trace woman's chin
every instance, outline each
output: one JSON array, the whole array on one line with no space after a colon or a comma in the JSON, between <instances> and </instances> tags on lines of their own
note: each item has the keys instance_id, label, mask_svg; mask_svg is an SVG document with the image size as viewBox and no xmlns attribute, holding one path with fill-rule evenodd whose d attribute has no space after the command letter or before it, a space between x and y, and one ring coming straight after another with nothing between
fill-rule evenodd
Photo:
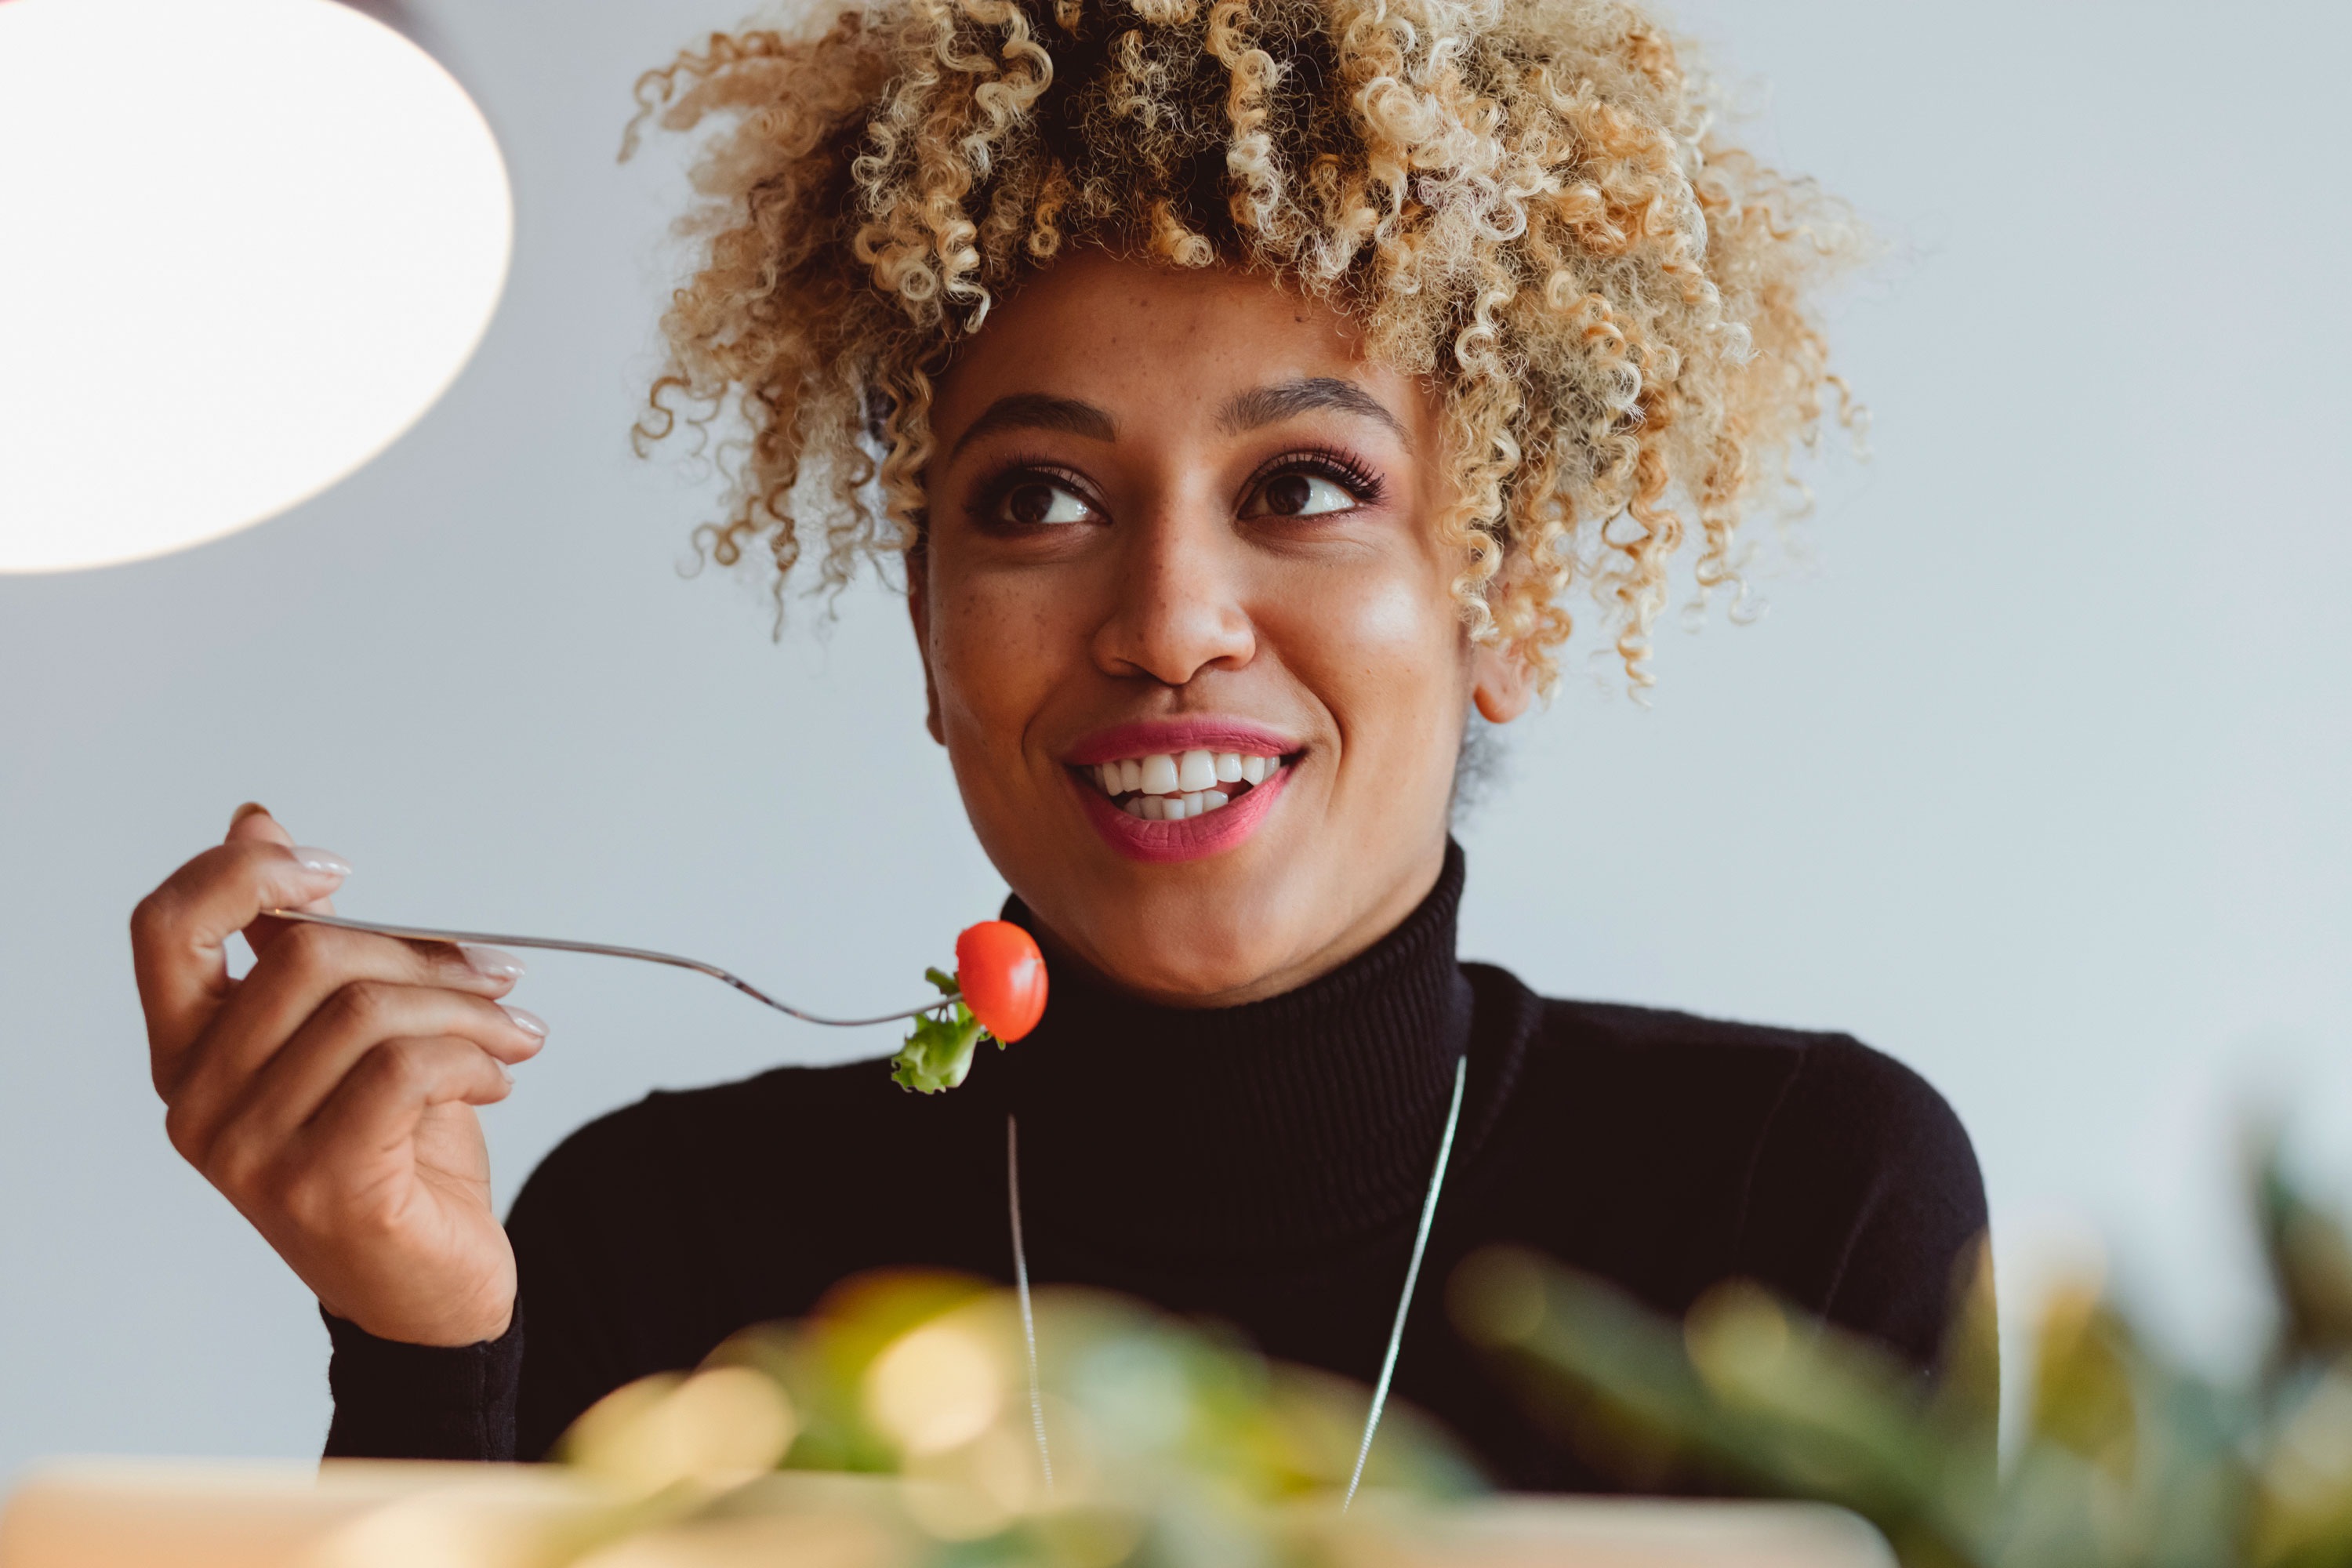
<instances>
[{"instance_id":1,"label":"woman's chin","mask_svg":"<svg viewBox=\"0 0 2352 1568\"><path fill-rule=\"evenodd\" d=\"M1139 898L1124 889L1069 911L1076 919L1056 920L1046 911L1037 910L1047 928L1048 963L1073 961L1115 990L1172 1007L1233 1006L1295 985L1302 952L1314 949L1311 934L1295 931L1272 911L1251 913L1247 889L1235 889L1232 898L1221 898L1212 889L1192 888L1180 896Z\"/></svg>"},{"instance_id":2,"label":"woman's chin","mask_svg":"<svg viewBox=\"0 0 2352 1568\"><path fill-rule=\"evenodd\" d=\"M1097 964L1106 980L1120 990L1168 1006L1206 1008L1237 1005L1285 990L1288 965L1269 962L1264 953L1237 951L1227 945L1153 942L1136 952L1113 952Z\"/></svg>"},{"instance_id":3,"label":"woman's chin","mask_svg":"<svg viewBox=\"0 0 2352 1568\"><path fill-rule=\"evenodd\" d=\"M1349 868L1363 860L1361 845L1341 854L1321 830L1328 819L1314 802L1284 789L1288 771L1196 823L1135 822L1101 796L1075 789L1047 810L1009 800L1003 814L972 813L985 846L1041 923L1050 963L1067 963L1129 994L1169 1006L1202 1008L1239 1005L1294 988L1346 955L1347 921L1300 917L1307 911L1350 907ZM1214 843L1187 832L1200 827L1221 829ZM1107 826L1149 830L1150 837L1105 830ZM1034 831L1041 821L1053 824L1048 835Z\"/></svg>"}]
</instances>

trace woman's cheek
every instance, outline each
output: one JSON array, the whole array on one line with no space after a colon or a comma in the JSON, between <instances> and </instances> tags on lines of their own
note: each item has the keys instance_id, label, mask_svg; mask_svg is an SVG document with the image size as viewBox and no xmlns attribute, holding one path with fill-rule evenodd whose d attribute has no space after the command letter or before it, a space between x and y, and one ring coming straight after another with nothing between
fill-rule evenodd
<instances>
[{"instance_id":1,"label":"woman's cheek","mask_svg":"<svg viewBox=\"0 0 2352 1568\"><path fill-rule=\"evenodd\" d=\"M958 584L942 605L946 615L935 624L934 668L940 688L948 741L959 773L971 781L998 785L1016 774L1021 741L1045 705L1068 660L1066 607L1056 605L1043 574L1002 572Z\"/></svg>"},{"instance_id":2,"label":"woman's cheek","mask_svg":"<svg viewBox=\"0 0 2352 1568\"><path fill-rule=\"evenodd\" d=\"M1417 686L1425 680L1434 689L1449 675L1460 626L1449 591L1433 592L1423 572L1404 569L1403 563L1383 562L1351 573L1322 574L1307 592L1291 592L1277 598L1286 634L1282 639L1295 667L1312 666L1344 689L1358 688L1382 706L1416 707Z\"/></svg>"},{"instance_id":3,"label":"woman's cheek","mask_svg":"<svg viewBox=\"0 0 2352 1568\"><path fill-rule=\"evenodd\" d=\"M1420 821L1451 788L1453 750L1430 743L1460 725L1462 629L1450 590L1420 558L1389 558L1353 573L1327 575L1317 592L1295 594L1284 603L1283 658L1330 715L1339 737L1339 768L1329 785L1351 819L1399 826Z\"/></svg>"}]
</instances>

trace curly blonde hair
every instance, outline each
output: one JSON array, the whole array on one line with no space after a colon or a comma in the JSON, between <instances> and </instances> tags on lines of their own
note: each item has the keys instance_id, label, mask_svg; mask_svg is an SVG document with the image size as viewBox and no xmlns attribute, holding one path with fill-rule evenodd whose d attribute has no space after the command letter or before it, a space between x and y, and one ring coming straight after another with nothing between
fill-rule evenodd
<instances>
[{"instance_id":1,"label":"curly blonde hair","mask_svg":"<svg viewBox=\"0 0 2352 1568\"><path fill-rule=\"evenodd\" d=\"M1620 0L877 0L802 30L723 33L641 79L624 158L647 117L679 132L730 111L694 172L701 200L682 227L708 246L662 321L669 355L635 427L641 448L688 425L731 413L744 423L728 515L697 535L706 555L728 565L764 541L782 592L813 532L822 538L821 583L839 588L866 558L920 548L932 390L961 340L980 328L994 301L1072 247L1094 246L1172 266L1251 268L1333 304L1360 324L1368 353L1441 389L1454 500L1433 524L1460 565L1452 587L1474 635L1520 653L1549 691L1572 621L1563 601L1580 581L1591 589L1637 689L1689 510L1700 533L1694 570L1698 596L1739 580L1738 523L1817 434L1832 374L1808 296L1852 232L1832 203L1710 134L1711 98L1654 23Z\"/></svg>"}]
</instances>

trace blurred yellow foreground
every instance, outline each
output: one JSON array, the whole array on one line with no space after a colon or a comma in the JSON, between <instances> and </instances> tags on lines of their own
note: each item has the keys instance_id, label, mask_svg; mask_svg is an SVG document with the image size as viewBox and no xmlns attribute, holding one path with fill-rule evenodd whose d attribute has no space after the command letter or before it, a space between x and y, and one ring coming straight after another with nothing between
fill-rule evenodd
<instances>
[{"instance_id":1,"label":"blurred yellow foreground","mask_svg":"<svg viewBox=\"0 0 2352 1568\"><path fill-rule=\"evenodd\" d=\"M0 1568L529 1568L562 1561L585 1568L898 1568L939 1561L938 1483L855 1474L780 1470L736 1489L732 1505L593 1544L633 1502L630 1491L572 1468L337 1461L316 1465L88 1459L38 1470L0 1512ZM1891 1568L1894 1560L1871 1527L1839 1510L1810 1504L1504 1498L1434 1505L1367 1492L1343 1519L1328 1500L1297 1504L1280 1546L1236 1541L1237 1563L1312 1563L1338 1568ZM1051 1549L1054 1563L1119 1563L1135 1546L1110 1521L1072 1517Z\"/></svg>"}]
</instances>

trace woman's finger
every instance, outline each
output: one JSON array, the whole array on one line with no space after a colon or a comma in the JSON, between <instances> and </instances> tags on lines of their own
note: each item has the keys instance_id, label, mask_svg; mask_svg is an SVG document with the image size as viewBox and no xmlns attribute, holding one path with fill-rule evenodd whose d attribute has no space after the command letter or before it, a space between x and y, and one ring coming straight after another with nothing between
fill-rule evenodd
<instances>
[{"instance_id":1,"label":"woman's finger","mask_svg":"<svg viewBox=\"0 0 2352 1568\"><path fill-rule=\"evenodd\" d=\"M281 933L217 1010L200 1039L178 1058L178 1077L164 1087L175 1143L202 1142L204 1131L245 1095L248 1081L313 1016L349 986L362 984L436 988L485 997L503 994L521 973L521 963L498 950L424 943L313 924L295 924Z\"/></svg>"},{"instance_id":2,"label":"woman's finger","mask_svg":"<svg viewBox=\"0 0 2352 1568\"><path fill-rule=\"evenodd\" d=\"M178 1061L235 989L228 976L225 942L265 909L296 906L326 897L348 873L350 867L328 852L245 839L207 849L184 864L135 908L131 921L134 971L150 1036L152 1061L159 1089L177 1078Z\"/></svg>"},{"instance_id":3,"label":"woman's finger","mask_svg":"<svg viewBox=\"0 0 2352 1568\"><path fill-rule=\"evenodd\" d=\"M284 1142L319 1112L355 1066L377 1045L395 1038L444 1038L467 1040L501 1064L513 1064L535 1056L545 1037L547 1026L528 1012L442 988L362 982L346 986L314 1014L253 1078L222 1121L222 1141L253 1140L270 1146Z\"/></svg>"},{"instance_id":4,"label":"woman's finger","mask_svg":"<svg viewBox=\"0 0 2352 1568\"><path fill-rule=\"evenodd\" d=\"M328 1183L379 1180L381 1167L371 1163L387 1156L398 1157L411 1148L421 1119L434 1107L447 1104L488 1105L507 1097L510 1079L498 1062L468 1039L407 1039L383 1041L365 1054L289 1147L297 1163Z\"/></svg>"}]
</instances>

